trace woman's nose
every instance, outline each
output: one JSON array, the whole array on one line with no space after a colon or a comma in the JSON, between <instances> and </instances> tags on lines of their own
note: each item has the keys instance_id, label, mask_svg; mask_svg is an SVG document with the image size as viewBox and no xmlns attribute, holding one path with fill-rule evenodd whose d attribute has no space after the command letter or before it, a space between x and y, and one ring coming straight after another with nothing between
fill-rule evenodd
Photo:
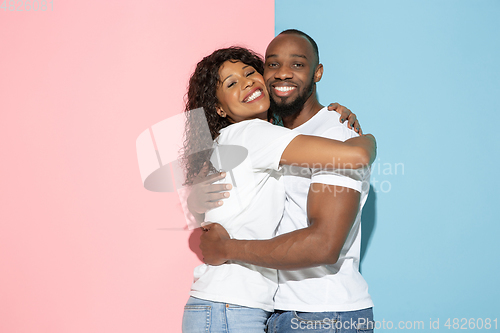
<instances>
[{"instance_id":1,"label":"woman's nose","mask_svg":"<svg viewBox=\"0 0 500 333\"><path fill-rule=\"evenodd\" d=\"M243 83L243 89L245 89L249 87L253 86L254 82L251 78L246 78L244 82Z\"/></svg>"}]
</instances>

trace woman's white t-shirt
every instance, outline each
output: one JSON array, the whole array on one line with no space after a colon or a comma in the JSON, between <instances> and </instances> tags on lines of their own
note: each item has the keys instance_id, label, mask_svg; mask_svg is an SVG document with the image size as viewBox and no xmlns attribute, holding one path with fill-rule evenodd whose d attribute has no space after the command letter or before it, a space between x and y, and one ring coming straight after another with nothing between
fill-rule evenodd
<instances>
[{"instance_id":1,"label":"woman's white t-shirt","mask_svg":"<svg viewBox=\"0 0 500 333\"><path fill-rule=\"evenodd\" d=\"M233 239L269 239L273 237L284 210L285 194L279 164L282 153L288 145L299 133L269 123L258 118L233 124L221 130L219 136L214 142L214 150L211 160L215 167L226 172L226 178L221 182L233 184L230 197L224 200L224 205L205 213L205 221L221 223ZM202 299L239 305L273 311L273 298L277 288L277 271L236 261L230 261L220 266L202 265L195 268L193 282L190 295Z\"/></svg>"}]
</instances>

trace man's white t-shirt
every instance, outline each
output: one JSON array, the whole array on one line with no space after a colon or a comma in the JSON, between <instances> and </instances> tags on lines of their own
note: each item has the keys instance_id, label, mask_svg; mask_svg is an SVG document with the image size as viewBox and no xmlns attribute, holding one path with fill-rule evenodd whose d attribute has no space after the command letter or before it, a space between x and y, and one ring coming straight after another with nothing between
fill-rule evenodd
<instances>
[{"instance_id":1,"label":"man's white t-shirt","mask_svg":"<svg viewBox=\"0 0 500 333\"><path fill-rule=\"evenodd\" d=\"M361 193L358 213L336 264L320 266L306 269L286 271L282 270L278 271L279 287L275 297L275 309L309 312L353 311L372 307L373 303L369 294L367 284L359 272L360 249L361 239L361 211L368 195L370 170L367 168L359 170L342 169L332 170L319 170L284 166L284 181L287 199L285 205L284 215L277 231L277 235L308 227L307 212L307 196L311 182L342 186L354 189ZM319 136L344 141L358 134L339 122L339 114L323 108L308 121L293 130L302 134Z\"/></svg>"},{"instance_id":2,"label":"man's white t-shirt","mask_svg":"<svg viewBox=\"0 0 500 333\"><path fill-rule=\"evenodd\" d=\"M275 126L263 120L255 119L233 124L221 130L220 135L214 142L214 152L211 159L212 163L226 172L226 179L222 180L223 183L231 183L233 187L229 198L225 199L224 205L207 212L205 216L206 221L220 223L228 232L231 237L237 239L269 239L273 237L284 210L285 195L279 163L283 151L299 133L282 127ZM219 266L201 265L195 268L193 282L190 295L202 299L264 309L272 312L274 308L273 297L277 288L277 271L240 262L231 261Z\"/></svg>"}]
</instances>

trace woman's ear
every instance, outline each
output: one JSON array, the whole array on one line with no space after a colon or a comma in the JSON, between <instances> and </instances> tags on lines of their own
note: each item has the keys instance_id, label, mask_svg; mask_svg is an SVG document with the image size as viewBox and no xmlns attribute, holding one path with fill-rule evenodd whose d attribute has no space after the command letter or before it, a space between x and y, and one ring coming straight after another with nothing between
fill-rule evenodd
<instances>
[{"instance_id":1,"label":"woman's ear","mask_svg":"<svg viewBox=\"0 0 500 333\"><path fill-rule=\"evenodd\" d=\"M225 117L226 117L227 114L226 114L222 108L218 107L216 107L217 113L220 115L218 116Z\"/></svg>"}]
</instances>

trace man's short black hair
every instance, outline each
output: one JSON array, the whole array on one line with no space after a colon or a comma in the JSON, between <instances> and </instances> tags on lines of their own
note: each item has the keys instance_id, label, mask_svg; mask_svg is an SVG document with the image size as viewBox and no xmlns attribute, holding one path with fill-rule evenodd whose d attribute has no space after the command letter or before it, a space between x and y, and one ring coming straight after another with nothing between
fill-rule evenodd
<instances>
[{"instance_id":1,"label":"man's short black hair","mask_svg":"<svg viewBox=\"0 0 500 333\"><path fill-rule=\"evenodd\" d=\"M295 34L301 36L305 38L309 41L313 48L314 53L316 57L316 59L319 65L319 50L317 45L313 38L311 37L307 34L299 30L295 29L288 29L283 31L279 34Z\"/></svg>"}]
</instances>

